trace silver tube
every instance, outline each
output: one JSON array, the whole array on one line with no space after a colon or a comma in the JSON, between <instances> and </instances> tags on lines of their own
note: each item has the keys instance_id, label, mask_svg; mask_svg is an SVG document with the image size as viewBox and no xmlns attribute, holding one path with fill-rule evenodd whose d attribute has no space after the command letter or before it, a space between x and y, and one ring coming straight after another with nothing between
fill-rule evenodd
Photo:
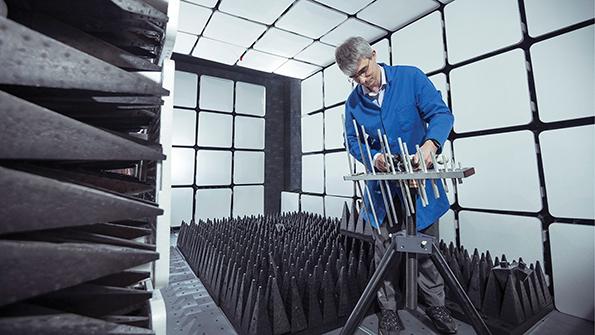
<instances>
[{"instance_id":1,"label":"silver tube","mask_svg":"<svg viewBox=\"0 0 595 335\"><path fill-rule=\"evenodd\" d=\"M409 188L405 186L406 183L401 180L399 180L399 188L401 192L402 197L405 204L406 211L406 215L410 217L411 213L415 213L415 210L412 205L411 198L409 191ZM392 154L387 136L386 137L386 133L383 137L384 139L386 149L390 157L392 157ZM396 170L394 164L391 164L392 172L392 174L396 174Z\"/></svg>"},{"instance_id":2,"label":"silver tube","mask_svg":"<svg viewBox=\"0 0 595 335\"><path fill-rule=\"evenodd\" d=\"M429 203L428 196L427 198L425 179L418 179L419 181L419 185L420 193L422 201L422 206L424 201L426 207ZM426 172L425 167L425 161L423 155L423 153L420 148L419 145L416 145L416 156L419 156L418 161L418 166L419 164L421 172Z\"/></svg>"},{"instance_id":3,"label":"silver tube","mask_svg":"<svg viewBox=\"0 0 595 335\"><path fill-rule=\"evenodd\" d=\"M387 216L390 227L393 227L393 221L391 216L389 212L390 211L388 202L385 190L381 181L378 181L378 185L381 191L383 201L385 208L386 216ZM362 132L362 137L364 141L364 145L366 149L367 155L370 163L372 174L376 176L373 159L371 155L370 146L366 138L367 134L362 124L361 128Z\"/></svg>"},{"instance_id":4,"label":"silver tube","mask_svg":"<svg viewBox=\"0 0 595 335\"><path fill-rule=\"evenodd\" d=\"M406 171L410 173L410 168L407 162L408 160L406 157L403 143L400 137L398 137L398 143L400 148L401 154L401 158ZM411 191L409 187L409 182L403 181L403 182L407 196L410 207L411 213L414 214L415 212L415 208L413 200L411 196Z\"/></svg>"},{"instance_id":5,"label":"silver tube","mask_svg":"<svg viewBox=\"0 0 595 335\"><path fill-rule=\"evenodd\" d=\"M403 147L405 152L407 163L408 161L410 172L413 173L413 167L409 159L410 154L409 153L408 148L405 142L403 142ZM424 191L420 191L419 193L420 195L420 199L422 203L422 206L425 207L427 206L426 200L422 192ZM425 190L419 186L421 186L418 180L417 182L418 186L418 190Z\"/></svg>"},{"instance_id":6,"label":"silver tube","mask_svg":"<svg viewBox=\"0 0 595 335\"><path fill-rule=\"evenodd\" d=\"M437 199L441 196L440 195L438 187L436 185L434 180L432 178L430 181L434 195L434 198ZM428 172L428 168L426 164L425 159L423 159L423 150L421 151L422 161L422 167L424 172ZM431 159L433 158L433 154L431 151L430 154ZM419 148L419 144L417 147ZM433 161L432 159L432 163L433 165ZM417 149L420 150L422 149Z\"/></svg>"},{"instance_id":7,"label":"silver tube","mask_svg":"<svg viewBox=\"0 0 595 335\"><path fill-rule=\"evenodd\" d=\"M342 122L344 132L343 136L344 136L346 152L348 159L349 168L350 174L355 174L355 163L352 161L350 152L349 147L347 135L346 133L345 118L344 114L341 114L343 124ZM357 187L357 193L358 190L363 200L365 196L363 192L359 181L354 181L354 183ZM365 205L363 205L362 208L366 215L367 218L368 216L367 210Z\"/></svg>"},{"instance_id":8,"label":"silver tube","mask_svg":"<svg viewBox=\"0 0 595 335\"><path fill-rule=\"evenodd\" d=\"M434 171L439 172L440 172L440 169L438 167L438 160L436 157L436 155L432 155L432 165L434 165ZM446 179L445 181L444 178L440 179L440 180L442 183L442 187L444 187L444 192L448 193L448 187L446 183Z\"/></svg>"},{"instance_id":9,"label":"silver tube","mask_svg":"<svg viewBox=\"0 0 595 335\"><path fill-rule=\"evenodd\" d=\"M439 172L438 164L437 159L435 154L431 154L432 166L433 164L434 171ZM444 179L440 179L442 184L445 191L446 192L448 192L448 187L447 189L446 183ZM439 193L438 194L439 196Z\"/></svg>"},{"instance_id":10,"label":"silver tube","mask_svg":"<svg viewBox=\"0 0 595 335\"><path fill-rule=\"evenodd\" d=\"M380 226L375 210L375 206L373 202L367 182L365 182L365 190L368 197L374 220L375 220L379 236L380 234L381 236ZM360 150L360 154L364 168L367 174L367 168L365 162L364 155L358 128L357 123L354 118L352 119L354 126L356 134L358 146ZM365 208L365 204L364 202L364 206Z\"/></svg>"},{"instance_id":11,"label":"silver tube","mask_svg":"<svg viewBox=\"0 0 595 335\"><path fill-rule=\"evenodd\" d=\"M383 182L388 194L388 197L391 213L393 215L393 219L394 223L398 223L398 219L396 211L394 205L393 197L392 196L392 192L388 181L384 180ZM386 149L380 129L377 129L378 136L381 144L381 151L384 158L386 164L388 164L388 158L386 153ZM391 160L391 164L390 164L392 167L392 157Z\"/></svg>"}]
</instances>

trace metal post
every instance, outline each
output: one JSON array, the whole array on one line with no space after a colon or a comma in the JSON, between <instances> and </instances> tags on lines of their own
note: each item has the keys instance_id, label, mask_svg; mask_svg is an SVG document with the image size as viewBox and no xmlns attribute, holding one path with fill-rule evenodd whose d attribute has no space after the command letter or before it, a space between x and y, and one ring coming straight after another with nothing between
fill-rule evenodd
<instances>
[{"instance_id":1,"label":"metal post","mask_svg":"<svg viewBox=\"0 0 595 335\"><path fill-rule=\"evenodd\" d=\"M379 235L381 235L380 226L375 210L375 208L370 192L367 180L364 185L365 185L366 192L370 206L373 216L374 219L376 223L376 227ZM357 124L355 120L356 119L352 119L353 122L356 134L358 146L359 146L361 159L365 169L367 173L368 171L365 162L362 145L361 146L361 141ZM368 216L368 222L370 218ZM365 204L364 202L364 206L365 208Z\"/></svg>"}]
</instances>

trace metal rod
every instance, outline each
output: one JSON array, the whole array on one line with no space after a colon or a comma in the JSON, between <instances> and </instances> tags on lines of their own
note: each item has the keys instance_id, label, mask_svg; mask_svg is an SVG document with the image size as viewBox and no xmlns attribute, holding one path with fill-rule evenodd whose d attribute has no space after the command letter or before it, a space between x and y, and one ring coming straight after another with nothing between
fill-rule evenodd
<instances>
[{"instance_id":1,"label":"metal rod","mask_svg":"<svg viewBox=\"0 0 595 335\"><path fill-rule=\"evenodd\" d=\"M476 173L474 168L462 168L464 169L451 171L429 171L425 173L421 171L413 172L415 173L403 172L398 172L395 174L390 173L384 174L369 175L363 173L359 173L355 175L350 175L344 176L344 180L410 180L423 178L424 179L431 179L454 178L454 179L461 178L466 178Z\"/></svg>"},{"instance_id":2,"label":"metal rod","mask_svg":"<svg viewBox=\"0 0 595 335\"><path fill-rule=\"evenodd\" d=\"M418 151L420 152L420 156L422 157L421 164L423 173L427 173L428 171L428 167L426 164L424 156L424 151L417 144ZM440 196L439 190L435 183L434 179L430 179L430 181L434 195L435 200L436 198L437 200ZM431 158L433 157L433 153L431 152L429 153ZM425 179L424 181L424 187L425 185Z\"/></svg>"},{"instance_id":3,"label":"metal rod","mask_svg":"<svg viewBox=\"0 0 595 335\"><path fill-rule=\"evenodd\" d=\"M423 173L426 173L427 171L425 167L425 160L423 156L423 152L420 148L419 145L416 145L416 156L419 156L418 160L418 164L420 168ZM423 201L425 201L425 205L424 207L428 205L429 203L428 197L426 191L426 187L425 179L419 179L420 183L420 190L421 190L420 194L421 196Z\"/></svg>"},{"instance_id":4,"label":"metal rod","mask_svg":"<svg viewBox=\"0 0 595 335\"><path fill-rule=\"evenodd\" d=\"M431 155L432 163L434 167L434 171L436 172L440 172L440 169L439 169L436 155L432 154L434 155ZM441 178L441 181L445 192L448 192L448 188L445 179Z\"/></svg>"},{"instance_id":5,"label":"metal rod","mask_svg":"<svg viewBox=\"0 0 595 335\"><path fill-rule=\"evenodd\" d=\"M406 194L404 183L402 180L399 180L399 189L400 189L403 200L404 204L405 202L406 216L412 215L411 214L411 213L409 201L407 197L408 195L408 191L406 196L405 192ZM391 163L390 165L392 174L395 175L396 173L394 162L392 159L392 154L388 140L388 139L385 133L383 136L384 146L385 147L387 152L388 152L389 157L391 157ZM394 209L394 204L393 206L393 211Z\"/></svg>"},{"instance_id":6,"label":"metal rod","mask_svg":"<svg viewBox=\"0 0 595 335\"><path fill-rule=\"evenodd\" d=\"M389 211L389 208L393 217L393 222L398 224L398 220L396 211L394 205L391 188L390 189L389 181L385 180L383 182L386 190L388 194L387 199L388 197L389 207L387 207L387 211ZM379 139L381 146L381 152L384 158L385 164L388 164L388 160L386 152L382 134L379 128L377 131Z\"/></svg>"},{"instance_id":7,"label":"metal rod","mask_svg":"<svg viewBox=\"0 0 595 335\"><path fill-rule=\"evenodd\" d=\"M367 181L366 181L364 185L365 185L366 194L368 195L368 199L374 219L376 223L376 227L379 235L381 235L380 225L377 217L374 204L372 199ZM354 126L357 139L357 142L360 150L360 154L364 168L367 173L367 167L365 163L364 155L359 132L356 120L352 119ZM364 206L365 208L365 204L364 202ZM368 219L369 221L369 216Z\"/></svg>"},{"instance_id":8,"label":"metal rod","mask_svg":"<svg viewBox=\"0 0 595 335\"><path fill-rule=\"evenodd\" d=\"M411 197L409 185L409 181L402 181L402 187L404 187L410 209L411 214L415 214L415 207L413 204L412 197ZM408 163L407 165L406 158L403 143L400 137L398 137L398 142L400 149L401 155L401 159L405 168L406 171L409 172ZM389 153L390 151L390 145L389 147Z\"/></svg>"},{"instance_id":9,"label":"metal rod","mask_svg":"<svg viewBox=\"0 0 595 335\"><path fill-rule=\"evenodd\" d=\"M350 174L356 173L355 172L355 163L352 161L350 152L349 147L346 129L345 122L345 118L344 114L341 114L342 121L344 133L343 134L345 142L346 153L348 158L349 166L349 170ZM365 195L361 188L360 181L355 180L353 181L357 188L356 195L357 197L357 192L358 190L363 200ZM362 207L365 214L365 217L369 217L367 211L365 204Z\"/></svg>"},{"instance_id":10,"label":"metal rod","mask_svg":"<svg viewBox=\"0 0 595 335\"><path fill-rule=\"evenodd\" d=\"M421 203L422 201L422 206L425 207L427 206L427 199L428 198L424 197L425 189L421 187L419 179L416 179L417 188L422 190L424 191L419 192ZM404 141L403 144L405 152L407 158L408 160L410 156L407 145ZM415 172L413 169L413 165L412 167L410 160L409 162L410 170L411 173Z\"/></svg>"},{"instance_id":11,"label":"metal rod","mask_svg":"<svg viewBox=\"0 0 595 335\"><path fill-rule=\"evenodd\" d=\"M440 252L438 246L434 243L432 243L432 251L431 258L441 275L454 293L464 313L470 320L475 331L479 335L490 335L492 334L465 292Z\"/></svg>"},{"instance_id":12,"label":"metal rod","mask_svg":"<svg viewBox=\"0 0 595 335\"><path fill-rule=\"evenodd\" d=\"M384 205L386 214L390 228L394 226L393 221L391 216L389 212L390 211L387 196L382 182L377 182L380 189ZM370 146L366 138L367 134L362 124L361 128L362 132L362 136L371 168L372 175L376 175L374 167L374 163L371 154Z\"/></svg>"},{"instance_id":13,"label":"metal rod","mask_svg":"<svg viewBox=\"0 0 595 335\"><path fill-rule=\"evenodd\" d=\"M417 253L406 253L406 307L410 310L417 310L418 304L417 298L418 266ZM416 216L409 216L406 220L406 230L407 236L417 236L416 220ZM412 188L413 198L416 199L415 194L416 190ZM414 202L415 205L415 199Z\"/></svg>"},{"instance_id":14,"label":"metal rod","mask_svg":"<svg viewBox=\"0 0 595 335\"><path fill-rule=\"evenodd\" d=\"M391 242L391 246L386 251L369 281L363 293L342 329L340 333L342 335L352 335L362 321L366 314L366 312L376 297L378 288L385 275L386 271L396 253L395 248Z\"/></svg>"}]
</instances>

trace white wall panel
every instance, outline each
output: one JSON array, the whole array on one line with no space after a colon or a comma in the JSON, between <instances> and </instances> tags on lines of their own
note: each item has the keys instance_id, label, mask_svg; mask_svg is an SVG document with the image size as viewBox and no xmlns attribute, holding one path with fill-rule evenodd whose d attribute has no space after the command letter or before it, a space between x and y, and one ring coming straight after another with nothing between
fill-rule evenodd
<instances>
[{"instance_id":1,"label":"white wall panel","mask_svg":"<svg viewBox=\"0 0 595 335\"><path fill-rule=\"evenodd\" d=\"M245 114L259 116L265 116L265 110L266 90L265 86L252 84L243 82L237 82L236 85L235 112L241 114Z\"/></svg>"},{"instance_id":2,"label":"white wall panel","mask_svg":"<svg viewBox=\"0 0 595 335\"><path fill-rule=\"evenodd\" d=\"M301 130L302 152L323 151L323 113L317 113L313 115L307 115L302 117Z\"/></svg>"},{"instance_id":3,"label":"white wall panel","mask_svg":"<svg viewBox=\"0 0 595 335\"><path fill-rule=\"evenodd\" d=\"M383 38L383 39L371 45L372 47L376 52L376 57L377 63L384 63L388 65L391 65L390 53L390 47L388 38Z\"/></svg>"},{"instance_id":4,"label":"white wall panel","mask_svg":"<svg viewBox=\"0 0 595 335\"><path fill-rule=\"evenodd\" d=\"M344 180L343 177L349 174L350 170L347 155L345 152L333 153L325 154L325 179L326 193L331 195L348 196L353 196L353 182Z\"/></svg>"},{"instance_id":5,"label":"white wall panel","mask_svg":"<svg viewBox=\"0 0 595 335\"><path fill-rule=\"evenodd\" d=\"M171 185L189 185L194 183L194 172L195 150L190 148L172 148L171 153Z\"/></svg>"},{"instance_id":6,"label":"white wall panel","mask_svg":"<svg viewBox=\"0 0 595 335\"><path fill-rule=\"evenodd\" d=\"M595 74L595 59L594 54L595 40L594 25L590 26L534 44L530 50L532 59L539 116L542 121L548 122L593 116L595 104L593 97L595 89L593 72Z\"/></svg>"},{"instance_id":7,"label":"white wall panel","mask_svg":"<svg viewBox=\"0 0 595 335\"><path fill-rule=\"evenodd\" d=\"M238 217L254 215L264 215L264 186L260 185L256 185L254 186L235 186L233 189L233 216Z\"/></svg>"},{"instance_id":8,"label":"white wall panel","mask_svg":"<svg viewBox=\"0 0 595 335\"><path fill-rule=\"evenodd\" d=\"M437 11L428 15L393 33L391 37L392 55L392 64L411 65L416 66L426 73L443 68L445 64L445 51L443 39L442 24L441 13Z\"/></svg>"},{"instance_id":9,"label":"white wall panel","mask_svg":"<svg viewBox=\"0 0 595 335\"><path fill-rule=\"evenodd\" d=\"M296 212L300 211L299 210L300 195L299 193L289 192L281 192L281 213Z\"/></svg>"},{"instance_id":10,"label":"white wall panel","mask_svg":"<svg viewBox=\"0 0 595 335\"><path fill-rule=\"evenodd\" d=\"M172 142L172 145L194 145L196 137L196 113L194 110L180 109L174 108L173 111Z\"/></svg>"},{"instance_id":11,"label":"white wall panel","mask_svg":"<svg viewBox=\"0 0 595 335\"><path fill-rule=\"evenodd\" d=\"M248 117L236 116L235 118L234 147L240 149L264 149L265 143L265 118Z\"/></svg>"},{"instance_id":12,"label":"white wall panel","mask_svg":"<svg viewBox=\"0 0 595 335\"><path fill-rule=\"evenodd\" d=\"M226 148L231 148L232 144L233 116L224 114L200 111L199 113L198 132L198 137L197 141L199 146L208 146Z\"/></svg>"},{"instance_id":13,"label":"white wall panel","mask_svg":"<svg viewBox=\"0 0 595 335\"><path fill-rule=\"evenodd\" d=\"M196 205L195 219L197 223L199 220L227 218L231 216L231 203L232 193L231 189L205 189L196 191Z\"/></svg>"},{"instance_id":14,"label":"white wall panel","mask_svg":"<svg viewBox=\"0 0 595 335\"><path fill-rule=\"evenodd\" d=\"M439 220L439 239L443 240L448 245L451 241L456 245L456 238L455 221L454 223L455 218L453 210L448 210Z\"/></svg>"},{"instance_id":15,"label":"white wall panel","mask_svg":"<svg viewBox=\"0 0 595 335\"><path fill-rule=\"evenodd\" d=\"M543 253L542 230L541 222L538 218L467 211L460 211L459 214L460 235L461 243L470 253L476 247L480 253L489 250L492 257L500 257L504 253L508 261L517 260L521 256L526 264L535 263L538 259L543 266Z\"/></svg>"},{"instance_id":16,"label":"white wall panel","mask_svg":"<svg viewBox=\"0 0 595 335\"><path fill-rule=\"evenodd\" d=\"M205 109L217 111L230 112L233 110L234 87L234 82L231 80L202 75L200 81L200 87L199 106L201 109Z\"/></svg>"},{"instance_id":17,"label":"white wall panel","mask_svg":"<svg viewBox=\"0 0 595 335\"><path fill-rule=\"evenodd\" d=\"M595 275L595 249L594 245L595 227L563 223L554 223L549 226L549 230L555 305L560 312L593 321L594 317Z\"/></svg>"},{"instance_id":18,"label":"white wall panel","mask_svg":"<svg viewBox=\"0 0 595 335\"><path fill-rule=\"evenodd\" d=\"M193 201L194 193L192 188L171 188L171 227L180 227L182 220L189 224L192 219L192 213Z\"/></svg>"},{"instance_id":19,"label":"white wall panel","mask_svg":"<svg viewBox=\"0 0 595 335\"><path fill-rule=\"evenodd\" d=\"M196 184L200 186L215 185L229 185L231 182L231 167L232 155L231 151L198 150L197 155Z\"/></svg>"},{"instance_id":20,"label":"white wall panel","mask_svg":"<svg viewBox=\"0 0 595 335\"><path fill-rule=\"evenodd\" d=\"M342 120L342 116L344 111L344 105L338 106L324 111L324 147L326 150L344 148L344 128Z\"/></svg>"},{"instance_id":21,"label":"white wall panel","mask_svg":"<svg viewBox=\"0 0 595 335\"><path fill-rule=\"evenodd\" d=\"M306 212L324 215L324 200L322 196L316 196L301 194L301 211Z\"/></svg>"},{"instance_id":22,"label":"white wall panel","mask_svg":"<svg viewBox=\"0 0 595 335\"><path fill-rule=\"evenodd\" d=\"M594 0L574 0L570 2L562 0L525 0L524 3L526 11L528 30L529 35L533 37L587 20L594 17Z\"/></svg>"},{"instance_id":23,"label":"white wall panel","mask_svg":"<svg viewBox=\"0 0 595 335\"><path fill-rule=\"evenodd\" d=\"M449 63L453 64L518 43L522 40L522 36L520 16L517 0L501 0L496 2L488 0L457 0L446 5L444 11Z\"/></svg>"},{"instance_id":24,"label":"white wall panel","mask_svg":"<svg viewBox=\"0 0 595 335\"><path fill-rule=\"evenodd\" d=\"M174 88L174 105L181 107L195 108L197 103L197 96L198 78L197 74L180 71L175 71Z\"/></svg>"},{"instance_id":25,"label":"white wall panel","mask_svg":"<svg viewBox=\"0 0 595 335\"><path fill-rule=\"evenodd\" d=\"M323 80L322 71L317 73L306 79L301 82L301 110L303 116L308 113L322 108L323 106Z\"/></svg>"},{"instance_id":26,"label":"white wall panel","mask_svg":"<svg viewBox=\"0 0 595 335\"><path fill-rule=\"evenodd\" d=\"M335 63L324 70L324 105L325 107L341 102L345 101L351 92L352 91L352 87L348 77L343 73Z\"/></svg>"},{"instance_id":27,"label":"white wall panel","mask_svg":"<svg viewBox=\"0 0 595 335\"><path fill-rule=\"evenodd\" d=\"M440 91L443 101L447 104L448 104L448 100L449 92L448 85L446 79L446 75L442 73L439 73L428 77L438 91ZM454 122L458 121L456 118Z\"/></svg>"},{"instance_id":28,"label":"white wall panel","mask_svg":"<svg viewBox=\"0 0 595 335\"><path fill-rule=\"evenodd\" d=\"M464 166L470 166L475 167L476 174L471 177L465 179L463 184L458 185L459 192L458 197L459 202L462 207L538 212L542 207L540 187L537 169L535 146L533 135L530 131L520 131L515 132L459 139L454 141L454 152L458 161Z\"/></svg>"},{"instance_id":29,"label":"white wall panel","mask_svg":"<svg viewBox=\"0 0 595 335\"><path fill-rule=\"evenodd\" d=\"M595 192L594 188L595 182L595 125L584 126L546 131L540 134L540 143L544 169L546 189L549 211L554 217L568 217L590 219L595 219Z\"/></svg>"},{"instance_id":30,"label":"white wall panel","mask_svg":"<svg viewBox=\"0 0 595 335\"><path fill-rule=\"evenodd\" d=\"M341 197L329 196L325 196L324 198L325 216L331 218L341 218L343 209L345 203L351 210L351 204L352 200L351 198Z\"/></svg>"},{"instance_id":31,"label":"white wall panel","mask_svg":"<svg viewBox=\"0 0 595 335\"><path fill-rule=\"evenodd\" d=\"M264 183L264 166L265 156L264 152L240 151L235 151L233 159L234 168L233 171L234 176L233 179L235 184L247 184Z\"/></svg>"},{"instance_id":32,"label":"white wall panel","mask_svg":"<svg viewBox=\"0 0 595 335\"><path fill-rule=\"evenodd\" d=\"M320 154L313 155L302 155L302 191L306 192L319 193L323 194L324 190L324 155Z\"/></svg>"},{"instance_id":33,"label":"white wall panel","mask_svg":"<svg viewBox=\"0 0 595 335\"><path fill-rule=\"evenodd\" d=\"M452 70L450 74L450 82L453 112L456 118L454 128L457 133L527 124L532 121L532 114L524 52L520 48L501 54Z\"/></svg>"}]
</instances>

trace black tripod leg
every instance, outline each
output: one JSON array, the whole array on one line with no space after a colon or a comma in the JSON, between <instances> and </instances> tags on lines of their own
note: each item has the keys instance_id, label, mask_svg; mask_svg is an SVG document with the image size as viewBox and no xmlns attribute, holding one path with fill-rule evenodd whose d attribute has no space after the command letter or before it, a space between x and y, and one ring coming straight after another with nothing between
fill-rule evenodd
<instances>
[{"instance_id":1,"label":"black tripod leg","mask_svg":"<svg viewBox=\"0 0 595 335\"><path fill-rule=\"evenodd\" d=\"M380 283L384 278L389 265L396 254L392 241L390 246L386 251L376 269L369 282L345 324L340 333L342 335L352 335L355 331L362 321L373 300L376 298L377 293Z\"/></svg>"},{"instance_id":2,"label":"black tripod leg","mask_svg":"<svg viewBox=\"0 0 595 335\"><path fill-rule=\"evenodd\" d=\"M490 335L492 334L465 292L452 271L446 262L435 243L433 243L431 257L433 262L443 278L455 294L460 305L462 307L465 314L470 320L475 331L479 335Z\"/></svg>"}]
</instances>

